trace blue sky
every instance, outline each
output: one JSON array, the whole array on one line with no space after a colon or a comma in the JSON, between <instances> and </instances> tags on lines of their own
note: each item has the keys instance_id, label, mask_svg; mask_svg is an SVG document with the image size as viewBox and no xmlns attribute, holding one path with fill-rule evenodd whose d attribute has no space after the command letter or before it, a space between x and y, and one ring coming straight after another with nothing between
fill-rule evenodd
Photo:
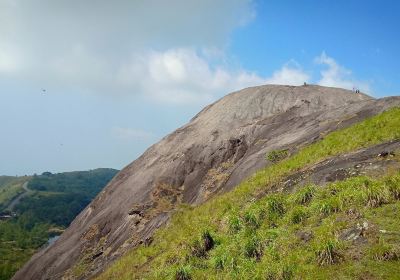
<instances>
[{"instance_id":1,"label":"blue sky","mask_svg":"<svg viewBox=\"0 0 400 280\"><path fill-rule=\"evenodd\" d=\"M315 0L293 1L209 0L197 1L177 0L119 1L39 0L34 2L19 0L0 0L0 119L2 126L0 138L0 174L21 175L49 171L56 172L106 167L121 168L139 156L146 148L185 123L203 107L230 92L248 86L271 83L299 85L305 82L347 88L357 87L375 97L398 95L400 91L400 72L398 68L400 41L398 36L400 5L397 1L337 1Z\"/></svg>"},{"instance_id":2,"label":"blue sky","mask_svg":"<svg viewBox=\"0 0 400 280\"><path fill-rule=\"evenodd\" d=\"M306 69L317 74L318 68L313 63L313 58L323 51L352 71L357 78L369 82L373 95L378 96L392 95L399 93L400 79L398 53L400 49L400 40L398 35L400 6L400 2L392 0L376 1L347 1L343 0L333 1L315 1L310 0L300 1L260 1L256 2L257 17L251 24L234 32L232 40L231 51L239 56L242 66L248 69L257 69L261 74L266 75L284 63L290 58L294 59ZM247 56L243 54L247 51Z\"/></svg>"}]
</instances>

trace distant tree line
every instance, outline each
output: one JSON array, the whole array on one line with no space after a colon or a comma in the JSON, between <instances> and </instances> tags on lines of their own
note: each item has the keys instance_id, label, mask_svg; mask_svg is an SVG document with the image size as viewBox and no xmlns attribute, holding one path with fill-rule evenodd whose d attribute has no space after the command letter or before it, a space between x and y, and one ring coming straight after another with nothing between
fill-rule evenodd
<instances>
[{"instance_id":1,"label":"distant tree line","mask_svg":"<svg viewBox=\"0 0 400 280\"><path fill-rule=\"evenodd\" d=\"M45 172L40 175L34 175L28 184L28 188L36 192L32 195L24 197L15 207L18 216L6 221L0 221L0 280L10 279L15 272L28 260L35 250L45 244L50 236L49 229L53 226L67 228L72 221L90 202L115 175L119 171L112 169L97 169L89 171L82 171L53 174L49 172Z\"/></svg>"}]
</instances>

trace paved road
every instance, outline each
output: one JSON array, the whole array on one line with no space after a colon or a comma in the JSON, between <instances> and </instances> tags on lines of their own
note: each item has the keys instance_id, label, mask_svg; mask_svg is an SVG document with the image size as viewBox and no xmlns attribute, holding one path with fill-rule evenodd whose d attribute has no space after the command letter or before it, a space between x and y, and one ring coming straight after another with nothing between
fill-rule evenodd
<instances>
[{"instance_id":1,"label":"paved road","mask_svg":"<svg viewBox=\"0 0 400 280\"><path fill-rule=\"evenodd\" d=\"M22 198L31 194L33 191L28 188L28 181L22 185L24 192L20 194L12 200L10 204L8 205L7 210L13 211L15 206L19 203Z\"/></svg>"}]
</instances>

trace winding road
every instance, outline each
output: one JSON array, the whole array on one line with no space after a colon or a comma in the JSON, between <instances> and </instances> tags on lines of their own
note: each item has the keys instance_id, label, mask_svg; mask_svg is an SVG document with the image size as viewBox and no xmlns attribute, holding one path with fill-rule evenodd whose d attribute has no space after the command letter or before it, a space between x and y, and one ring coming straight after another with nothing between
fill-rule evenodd
<instances>
[{"instance_id":1,"label":"winding road","mask_svg":"<svg viewBox=\"0 0 400 280\"><path fill-rule=\"evenodd\" d=\"M23 197L30 195L30 194L34 192L28 188L28 182L30 181L25 181L27 182L23 183L22 187L24 191L24 192L15 197L10 203L7 208L7 210L13 211L14 207L18 204Z\"/></svg>"}]
</instances>

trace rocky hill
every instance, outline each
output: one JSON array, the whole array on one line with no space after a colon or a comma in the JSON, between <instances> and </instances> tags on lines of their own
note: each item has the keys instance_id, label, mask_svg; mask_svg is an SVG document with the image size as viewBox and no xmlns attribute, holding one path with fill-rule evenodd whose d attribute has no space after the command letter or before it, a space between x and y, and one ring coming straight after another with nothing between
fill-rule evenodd
<instances>
[{"instance_id":1,"label":"rocky hill","mask_svg":"<svg viewBox=\"0 0 400 280\"><path fill-rule=\"evenodd\" d=\"M111 263L134 247L151 244L154 231L168 221L175 210L183 204L198 205L235 188L238 184L258 170L274 165L278 161L296 154L305 147L323 140L331 132L348 127L365 119L374 116L400 104L400 98L394 97L375 100L368 96L341 89L308 85L299 87L270 85L245 89L231 94L205 108L186 125L178 129L151 147L140 157L122 170L78 217L54 244L39 252L15 275L14 279L35 279L88 278L101 272ZM388 168L397 166L394 161L385 165L372 163L365 165L366 160L374 158L385 146L348 155L343 159L339 158L328 160L309 169L292 172L283 185L275 186L281 191L293 189L297 186L309 182L325 183L345 178L352 172L362 175L371 171L384 174ZM361 165L357 170L348 170L348 166ZM260 191L259 198L267 195ZM398 142L389 144L398 147Z\"/></svg>"}]
</instances>

